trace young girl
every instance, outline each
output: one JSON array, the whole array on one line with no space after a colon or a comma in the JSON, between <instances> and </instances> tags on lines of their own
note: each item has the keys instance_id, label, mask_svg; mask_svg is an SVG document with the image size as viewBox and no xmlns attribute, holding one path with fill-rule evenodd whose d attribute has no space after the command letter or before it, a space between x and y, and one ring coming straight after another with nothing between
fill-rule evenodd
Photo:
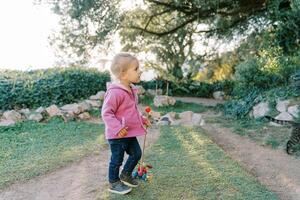
<instances>
[{"instance_id":1,"label":"young girl","mask_svg":"<svg viewBox=\"0 0 300 200\"><path fill-rule=\"evenodd\" d=\"M132 178L131 174L141 157L141 149L137 140L136 136L140 136L146 134L145 125L149 125L149 121L141 116L137 106L138 103L137 88L132 84L141 82L140 81L141 72L139 68L139 63L137 58L128 53L119 53L113 59L111 67L111 71L117 80L116 82L107 86L107 92L106 92L102 108L102 118L105 124L105 134L111 149L111 159L109 165L109 180L110 184L109 191L118 194L126 194L130 192L132 187L137 187L138 185L137 181ZM119 177L119 169L122 164L125 151L129 156Z\"/></svg>"}]
</instances>

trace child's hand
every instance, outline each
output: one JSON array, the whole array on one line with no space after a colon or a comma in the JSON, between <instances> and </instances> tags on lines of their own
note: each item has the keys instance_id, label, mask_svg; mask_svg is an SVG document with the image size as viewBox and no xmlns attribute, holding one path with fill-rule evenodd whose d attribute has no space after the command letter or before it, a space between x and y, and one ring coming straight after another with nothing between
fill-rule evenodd
<instances>
[{"instance_id":1,"label":"child's hand","mask_svg":"<svg viewBox=\"0 0 300 200\"><path fill-rule=\"evenodd\" d=\"M151 123L149 119L145 119L144 123L146 127L150 127L151 125Z\"/></svg>"},{"instance_id":2,"label":"child's hand","mask_svg":"<svg viewBox=\"0 0 300 200\"><path fill-rule=\"evenodd\" d=\"M121 129L118 134L117 134L119 138L121 138L125 137L128 133L127 131L128 127L125 127Z\"/></svg>"}]
</instances>

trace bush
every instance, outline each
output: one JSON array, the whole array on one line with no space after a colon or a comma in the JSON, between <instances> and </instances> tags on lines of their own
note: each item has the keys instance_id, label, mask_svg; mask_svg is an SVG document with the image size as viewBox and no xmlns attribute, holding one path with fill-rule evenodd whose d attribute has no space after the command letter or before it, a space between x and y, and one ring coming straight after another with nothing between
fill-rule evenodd
<instances>
[{"instance_id":1,"label":"bush","mask_svg":"<svg viewBox=\"0 0 300 200\"><path fill-rule=\"evenodd\" d=\"M170 90L169 94L173 96L183 96L202 97L211 97L213 92L214 92L214 88L213 84L206 83L204 82L199 82L192 81L188 82L179 84L171 84L170 87L171 90Z\"/></svg>"},{"instance_id":2,"label":"bush","mask_svg":"<svg viewBox=\"0 0 300 200\"><path fill-rule=\"evenodd\" d=\"M169 89L168 94L171 96L181 96L202 97L212 97L212 93L216 90L221 90L225 89L229 91L231 91L233 86L233 82L229 81L227 81L217 82L213 84L202 82L200 82L189 80L179 83L177 83L169 82ZM146 90L149 89L155 89L157 83L158 89L163 89L163 94L167 93L166 92L167 85L167 81L163 80L154 80L146 82L141 82L141 84Z\"/></svg>"},{"instance_id":3,"label":"bush","mask_svg":"<svg viewBox=\"0 0 300 200\"><path fill-rule=\"evenodd\" d=\"M235 81L231 80L221 80L223 81L218 81L213 83L214 91L222 91L227 95L231 96L234 88L235 86Z\"/></svg>"},{"instance_id":4,"label":"bush","mask_svg":"<svg viewBox=\"0 0 300 200\"><path fill-rule=\"evenodd\" d=\"M236 82L236 86L233 91L234 95L239 97L247 95L249 91L258 90L264 90L270 88L273 84L278 82L277 81L278 77L277 76L273 76L269 73L261 70L259 62L254 58L241 63L236 67L235 78Z\"/></svg>"},{"instance_id":5,"label":"bush","mask_svg":"<svg viewBox=\"0 0 300 200\"><path fill-rule=\"evenodd\" d=\"M24 108L35 108L41 106L48 106L52 104L62 105L74 102L88 97L98 92L98 91L106 89L106 82L111 79L108 72L101 73L95 69L89 69L77 67L71 67L69 68L55 68L43 70L36 70L27 72L11 71L4 71L0 77L0 109L7 110L7 109Z\"/></svg>"},{"instance_id":6,"label":"bush","mask_svg":"<svg viewBox=\"0 0 300 200\"><path fill-rule=\"evenodd\" d=\"M292 84L296 92L296 94L298 94L299 96L300 92L300 70L298 70L292 77Z\"/></svg>"},{"instance_id":7,"label":"bush","mask_svg":"<svg viewBox=\"0 0 300 200\"><path fill-rule=\"evenodd\" d=\"M230 117L233 117L237 119L243 118L247 116L247 115L251 110L253 106L261 100L262 100L262 96L260 95L259 91L254 90L244 97L245 98L234 99L225 103L223 106L223 108L224 114Z\"/></svg>"}]
</instances>

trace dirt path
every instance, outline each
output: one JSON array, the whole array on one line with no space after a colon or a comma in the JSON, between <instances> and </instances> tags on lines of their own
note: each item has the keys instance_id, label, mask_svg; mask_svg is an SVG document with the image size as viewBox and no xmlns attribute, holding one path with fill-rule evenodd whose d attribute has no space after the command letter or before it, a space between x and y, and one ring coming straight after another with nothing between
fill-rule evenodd
<instances>
[{"instance_id":1,"label":"dirt path","mask_svg":"<svg viewBox=\"0 0 300 200\"><path fill-rule=\"evenodd\" d=\"M18 183L11 186L0 193L0 200L92 200L96 199L96 196L101 196L101 193L107 189L107 174L108 162L110 155L108 148L104 148L99 151L99 155L93 155L85 158L81 161L53 172L31 180L25 183ZM156 129L150 129L148 136L147 134L146 146L153 144L159 136L159 131ZM143 137L139 139L141 146L142 146Z\"/></svg>"},{"instance_id":2,"label":"dirt path","mask_svg":"<svg viewBox=\"0 0 300 200\"><path fill-rule=\"evenodd\" d=\"M233 133L228 128L224 128L217 124L206 124L203 128L205 129L208 135L210 135L214 142L224 149L230 157L238 162L246 169L250 172L263 184L272 191L278 194L279 197L283 200L300 200L300 160L288 155L282 150L276 150L266 147L261 146L247 138ZM204 114L203 117L210 117L214 116L210 113L208 114Z\"/></svg>"}]
</instances>

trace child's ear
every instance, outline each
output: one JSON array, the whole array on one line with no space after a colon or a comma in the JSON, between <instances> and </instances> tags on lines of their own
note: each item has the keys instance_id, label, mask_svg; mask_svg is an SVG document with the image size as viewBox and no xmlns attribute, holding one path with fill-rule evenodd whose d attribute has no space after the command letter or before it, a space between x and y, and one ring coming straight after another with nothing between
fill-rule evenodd
<instances>
[{"instance_id":1,"label":"child's ear","mask_svg":"<svg viewBox=\"0 0 300 200\"><path fill-rule=\"evenodd\" d=\"M119 76L120 79L123 79L125 77L126 73L123 71L122 71Z\"/></svg>"}]
</instances>

